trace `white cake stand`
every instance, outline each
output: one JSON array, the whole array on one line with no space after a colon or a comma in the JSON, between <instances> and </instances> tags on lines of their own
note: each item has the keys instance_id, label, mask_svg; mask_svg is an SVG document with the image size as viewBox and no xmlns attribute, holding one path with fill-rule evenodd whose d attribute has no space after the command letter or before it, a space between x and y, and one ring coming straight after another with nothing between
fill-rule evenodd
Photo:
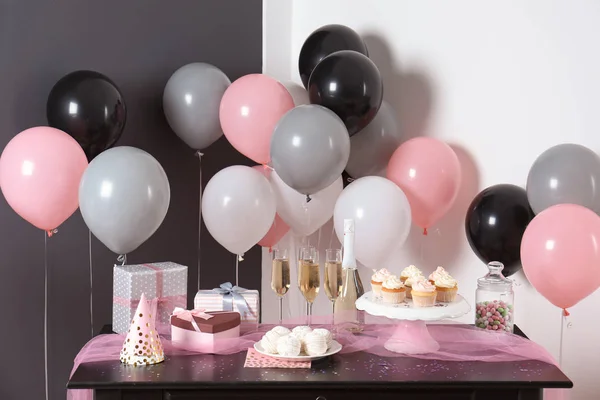
<instances>
[{"instance_id":1,"label":"white cake stand","mask_svg":"<svg viewBox=\"0 0 600 400\"><path fill-rule=\"evenodd\" d=\"M356 301L356 308L375 316L381 316L400 321L392 337L383 346L390 351L406 354L424 354L439 351L440 345L430 334L426 326L426 321L436 321L461 317L469 312L471 308L467 301L459 294L453 303L436 303L434 307L415 308L411 299L407 299L405 303L394 305L384 303L374 296L372 292L367 292Z\"/></svg>"}]
</instances>

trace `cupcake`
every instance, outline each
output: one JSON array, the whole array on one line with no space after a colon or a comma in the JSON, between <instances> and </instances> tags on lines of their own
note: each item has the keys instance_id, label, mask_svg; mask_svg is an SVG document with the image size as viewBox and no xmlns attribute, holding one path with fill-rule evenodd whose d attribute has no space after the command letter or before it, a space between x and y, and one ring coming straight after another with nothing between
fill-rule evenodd
<instances>
[{"instance_id":1,"label":"cupcake","mask_svg":"<svg viewBox=\"0 0 600 400\"><path fill-rule=\"evenodd\" d=\"M382 291L383 301L386 303L395 304L399 304L405 300L405 288L403 283L397 276L391 275L383 282L382 287Z\"/></svg>"},{"instance_id":2,"label":"cupcake","mask_svg":"<svg viewBox=\"0 0 600 400\"><path fill-rule=\"evenodd\" d=\"M404 283L406 291L406 298L412 298L412 286L417 282L422 280L426 280L426 279L422 274L418 273L415 274L410 276L404 281Z\"/></svg>"},{"instance_id":3,"label":"cupcake","mask_svg":"<svg viewBox=\"0 0 600 400\"><path fill-rule=\"evenodd\" d=\"M431 307L435 305L436 297L437 293L436 286L433 285L427 280L424 279L414 283L412 287L412 298L414 307Z\"/></svg>"},{"instance_id":4,"label":"cupcake","mask_svg":"<svg viewBox=\"0 0 600 400\"><path fill-rule=\"evenodd\" d=\"M404 268L400 275L400 279L403 283L411 276L416 274L421 275L422 275L422 273L418 268L413 265L407 266L409 267Z\"/></svg>"},{"instance_id":5,"label":"cupcake","mask_svg":"<svg viewBox=\"0 0 600 400\"><path fill-rule=\"evenodd\" d=\"M437 294L437 301L447 303L455 301L457 294L458 289L457 282L453 277L447 273L437 277L434 282L436 288Z\"/></svg>"},{"instance_id":6,"label":"cupcake","mask_svg":"<svg viewBox=\"0 0 600 400\"><path fill-rule=\"evenodd\" d=\"M377 297L381 297L381 290L383 281L389 276L391 275L389 271L386 269L381 269L378 271L373 269L374 273L371 278L371 282L372 290L376 298Z\"/></svg>"},{"instance_id":7,"label":"cupcake","mask_svg":"<svg viewBox=\"0 0 600 400\"><path fill-rule=\"evenodd\" d=\"M443 267L439 266L438 266L436 270L429 275L429 280L433 285L437 278L441 276L448 275L448 273Z\"/></svg>"}]
</instances>

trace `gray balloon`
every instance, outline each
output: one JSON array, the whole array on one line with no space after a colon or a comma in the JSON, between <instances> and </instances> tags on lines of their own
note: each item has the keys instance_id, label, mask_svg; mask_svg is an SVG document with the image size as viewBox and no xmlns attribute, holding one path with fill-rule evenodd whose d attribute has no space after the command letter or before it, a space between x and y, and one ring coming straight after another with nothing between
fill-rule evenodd
<instances>
[{"instance_id":1,"label":"gray balloon","mask_svg":"<svg viewBox=\"0 0 600 400\"><path fill-rule=\"evenodd\" d=\"M388 163L393 153L401 143L403 139L394 111L388 102L383 101L381 106L375 118L366 127L350 138L351 146L350 156L346 168L347 173L351 176L356 179L367 176L376 175L380 175L385 177L385 172Z\"/></svg>"},{"instance_id":2,"label":"gray balloon","mask_svg":"<svg viewBox=\"0 0 600 400\"><path fill-rule=\"evenodd\" d=\"M173 131L190 147L197 150L205 149L221 137L223 133L219 122L219 111L220 103L224 93L231 83L228 77L217 67L204 63L192 63L179 68L168 81L163 94L163 107L166 118Z\"/></svg>"},{"instance_id":3,"label":"gray balloon","mask_svg":"<svg viewBox=\"0 0 600 400\"><path fill-rule=\"evenodd\" d=\"M350 141L347 129L339 117L330 110L318 105L302 105L287 112L280 120L275 128L271 139L270 152L273 168L285 183L300 193L308 195L313 194L331 185L342 173L348 161L350 150Z\"/></svg>"},{"instance_id":4,"label":"gray balloon","mask_svg":"<svg viewBox=\"0 0 600 400\"><path fill-rule=\"evenodd\" d=\"M118 254L127 254L134 250L147 240L159 227L166 216L170 200L170 188L167 176L159 162L148 153L137 148L124 146L107 150L96 157L84 172L79 189L79 200L81 213L86 224L93 234L112 251Z\"/></svg>"},{"instance_id":5,"label":"gray balloon","mask_svg":"<svg viewBox=\"0 0 600 400\"><path fill-rule=\"evenodd\" d=\"M560 144L545 151L536 159L529 172L527 182L527 196L533 211L537 214L551 206L564 203L577 204L588 208L596 213L600 213L600 157L591 150L578 144Z\"/></svg>"}]
</instances>

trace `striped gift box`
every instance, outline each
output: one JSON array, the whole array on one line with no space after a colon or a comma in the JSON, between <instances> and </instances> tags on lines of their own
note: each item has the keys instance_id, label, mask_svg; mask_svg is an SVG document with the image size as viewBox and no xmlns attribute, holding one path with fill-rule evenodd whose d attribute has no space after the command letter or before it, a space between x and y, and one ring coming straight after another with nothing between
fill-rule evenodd
<instances>
[{"instance_id":1,"label":"striped gift box","mask_svg":"<svg viewBox=\"0 0 600 400\"><path fill-rule=\"evenodd\" d=\"M219 289L209 290L199 290L194 299L194 309L203 309L207 312L222 311L234 311L240 313L242 326L254 325L258 324L260 315L260 303L258 290L248 290L240 288L239 294L243 297L250 313L243 313L238 306L231 295L227 296L218 292Z\"/></svg>"}]
</instances>

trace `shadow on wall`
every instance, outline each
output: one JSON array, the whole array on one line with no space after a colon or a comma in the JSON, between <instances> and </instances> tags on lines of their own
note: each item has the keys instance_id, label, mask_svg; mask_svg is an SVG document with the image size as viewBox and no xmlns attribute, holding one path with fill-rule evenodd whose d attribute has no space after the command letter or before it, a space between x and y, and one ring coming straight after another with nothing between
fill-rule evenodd
<instances>
[{"instance_id":1,"label":"shadow on wall","mask_svg":"<svg viewBox=\"0 0 600 400\"><path fill-rule=\"evenodd\" d=\"M435 94L432 80L425 70L410 68L404 69L399 61L395 59L386 40L375 33L367 33L363 36L369 51L369 56L379 68L384 84L384 96L394 109L405 140L420 136L435 135L434 131L430 133L429 121L435 106ZM479 174L473 157L467 150L459 146L450 144L460 160L462 175L462 183L455 203L446 216L430 230L429 235L423 236L421 228L413 225L408 240L403 247L404 255L407 251L411 258L428 269L433 268L438 265L452 265L458 258L462 243L465 239L464 222L467 208L479 189Z\"/></svg>"},{"instance_id":2,"label":"shadow on wall","mask_svg":"<svg viewBox=\"0 0 600 400\"><path fill-rule=\"evenodd\" d=\"M382 76L384 88L384 97L392 106L396 112L400 127L406 140L427 134L428 129L428 121L434 105L434 94L431 80L425 71L414 69L403 70L399 62L395 60L385 39L373 33L366 33L363 37L369 52L369 57L377 66Z\"/></svg>"},{"instance_id":3,"label":"shadow on wall","mask_svg":"<svg viewBox=\"0 0 600 400\"><path fill-rule=\"evenodd\" d=\"M479 184L479 173L473 157L468 151L459 146L451 144L452 148L457 155L461 165L462 179L460 188L454 205L444 217L430 229L427 236L423 235L421 228L414 226L405 246L411 255L411 259L417 260L427 269L433 269L437 266L453 266L455 261L459 258L462 243L466 240L464 224L466 212L472 200L478 192Z\"/></svg>"}]
</instances>

